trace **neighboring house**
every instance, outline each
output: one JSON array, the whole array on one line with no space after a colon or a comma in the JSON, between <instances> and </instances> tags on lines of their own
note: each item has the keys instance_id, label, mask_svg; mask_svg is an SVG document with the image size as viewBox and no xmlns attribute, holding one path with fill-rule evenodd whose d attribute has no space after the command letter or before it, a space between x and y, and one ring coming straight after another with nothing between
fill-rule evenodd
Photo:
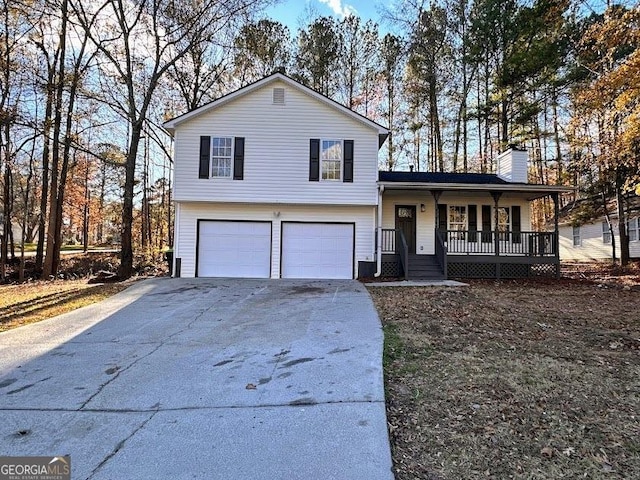
<instances>
[{"instance_id":1,"label":"neighboring house","mask_svg":"<svg viewBox=\"0 0 640 480\"><path fill-rule=\"evenodd\" d=\"M388 135L387 129L278 72L208 104L165 123L165 128L175 137L174 196L176 206L174 255L176 276L204 276L278 278L354 278L384 275L441 278L449 276L512 277L557 273L559 264L556 232L531 232L529 201L545 196L557 197L565 188L526 184L527 154L513 149L500 156L498 175L406 172L378 172L378 151Z\"/></svg>"},{"instance_id":2,"label":"neighboring house","mask_svg":"<svg viewBox=\"0 0 640 480\"><path fill-rule=\"evenodd\" d=\"M16 247L16 251L18 250L18 246L21 244L22 238L22 234L23 230L19 222L14 218L11 223L11 233L13 240L13 242ZM4 213L0 210L0 246L4 240L3 236L4 228Z\"/></svg>"},{"instance_id":3,"label":"neighboring house","mask_svg":"<svg viewBox=\"0 0 640 480\"><path fill-rule=\"evenodd\" d=\"M611 260L613 256L613 246L615 242L616 258L620 258L620 242L616 201L607 201L607 208L613 229L613 237L605 216L601 198L584 198L571 203L564 207L560 212L559 224L560 244L560 257L562 261L598 261ZM629 199L629 220L627 224L629 239L630 258L640 258L640 197L635 196Z\"/></svg>"}]
</instances>

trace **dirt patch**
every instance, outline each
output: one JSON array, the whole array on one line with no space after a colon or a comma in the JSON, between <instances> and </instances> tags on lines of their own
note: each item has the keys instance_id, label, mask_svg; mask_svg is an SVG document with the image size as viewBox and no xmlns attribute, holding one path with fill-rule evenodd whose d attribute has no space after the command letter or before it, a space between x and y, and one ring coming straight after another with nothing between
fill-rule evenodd
<instances>
[{"instance_id":1,"label":"dirt patch","mask_svg":"<svg viewBox=\"0 0 640 480\"><path fill-rule=\"evenodd\" d=\"M396 479L443 479L506 478L531 479L568 478L640 478L640 319L638 311L640 292L623 283L612 286L596 280L588 283L568 279L552 282L473 282L467 288L382 288L370 289L385 329L385 371L387 411Z\"/></svg>"}]
</instances>

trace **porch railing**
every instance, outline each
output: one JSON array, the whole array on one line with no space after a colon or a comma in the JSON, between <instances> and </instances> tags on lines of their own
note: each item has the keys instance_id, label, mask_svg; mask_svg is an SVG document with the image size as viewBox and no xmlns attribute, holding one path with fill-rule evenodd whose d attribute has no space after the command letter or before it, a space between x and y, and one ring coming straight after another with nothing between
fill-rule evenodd
<instances>
[{"instance_id":1,"label":"porch railing","mask_svg":"<svg viewBox=\"0 0 640 480\"><path fill-rule=\"evenodd\" d=\"M444 275L444 278L447 278L447 246L444 239L441 231L437 229L435 231L435 254L438 262Z\"/></svg>"},{"instance_id":2,"label":"porch railing","mask_svg":"<svg viewBox=\"0 0 640 480\"><path fill-rule=\"evenodd\" d=\"M506 255L511 256L533 256L548 257L557 256L557 234L553 232L509 231L480 231L458 230L443 230L439 232L446 242L447 253L454 254Z\"/></svg>"},{"instance_id":3,"label":"porch railing","mask_svg":"<svg viewBox=\"0 0 640 480\"><path fill-rule=\"evenodd\" d=\"M380 229L381 233L380 238L376 237L376 241L381 241L382 254L398 254L400 259L400 263L402 267L403 274L405 279L408 279L408 268L409 270L408 261L409 261L408 246L404 233L398 229Z\"/></svg>"},{"instance_id":4,"label":"porch railing","mask_svg":"<svg viewBox=\"0 0 640 480\"><path fill-rule=\"evenodd\" d=\"M396 235L397 230L393 229L381 229L381 240L380 238L382 249L382 253L389 253L396 254L396 239L397 233Z\"/></svg>"}]
</instances>

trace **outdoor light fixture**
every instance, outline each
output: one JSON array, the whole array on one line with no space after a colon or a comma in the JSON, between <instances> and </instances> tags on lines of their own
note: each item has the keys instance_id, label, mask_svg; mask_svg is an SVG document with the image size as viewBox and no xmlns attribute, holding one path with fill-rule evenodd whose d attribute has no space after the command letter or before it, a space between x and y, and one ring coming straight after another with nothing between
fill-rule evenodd
<instances>
[{"instance_id":1,"label":"outdoor light fixture","mask_svg":"<svg viewBox=\"0 0 640 480\"><path fill-rule=\"evenodd\" d=\"M420 206L420 210L421 212L425 212L426 210L425 204L421 204Z\"/></svg>"}]
</instances>

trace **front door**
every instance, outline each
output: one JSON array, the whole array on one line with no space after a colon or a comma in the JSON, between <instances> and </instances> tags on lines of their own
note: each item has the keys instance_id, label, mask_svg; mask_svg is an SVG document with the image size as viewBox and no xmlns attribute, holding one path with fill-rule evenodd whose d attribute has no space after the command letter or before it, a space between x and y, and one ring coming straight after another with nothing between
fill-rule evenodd
<instances>
[{"instance_id":1,"label":"front door","mask_svg":"<svg viewBox=\"0 0 640 480\"><path fill-rule=\"evenodd\" d=\"M402 230L408 246L408 251L411 255L416 252L416 206L404 206L398 205L396 208L396 217L395 221L396 229ZM397 248L399 248L398 244Z\"/></svg>"}]
</instances>

